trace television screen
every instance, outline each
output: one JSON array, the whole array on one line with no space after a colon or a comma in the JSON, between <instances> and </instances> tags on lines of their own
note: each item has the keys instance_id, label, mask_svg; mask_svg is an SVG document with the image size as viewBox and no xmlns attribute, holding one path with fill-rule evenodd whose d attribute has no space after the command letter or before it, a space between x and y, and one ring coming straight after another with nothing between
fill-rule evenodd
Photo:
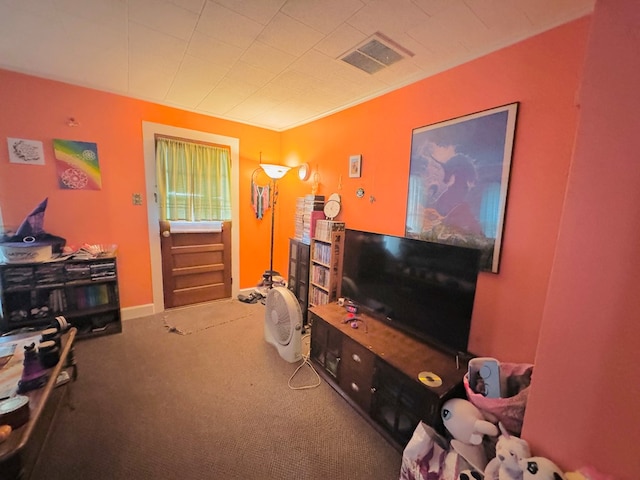
<instances>
[{"instance_id":1,"label":"television screen","mask_svg":"<svg viewBox=\"0 0 640 480\"><path fill-rule=\"evenodd\" d=\"M341 296L356 302L365 312L422 340L452 352L466 352L467 348L479 266L480 254L478 250L389 235L346 229L345 234Z\"/></svg>"}]
</instances>

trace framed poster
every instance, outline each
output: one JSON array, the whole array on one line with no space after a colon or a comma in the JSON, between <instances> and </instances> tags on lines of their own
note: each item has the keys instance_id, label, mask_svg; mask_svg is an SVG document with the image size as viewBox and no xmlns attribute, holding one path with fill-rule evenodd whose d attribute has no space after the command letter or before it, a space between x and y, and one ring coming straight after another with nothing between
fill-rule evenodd
<instances>
[{"instance_id":1,"label":"framed poster","mask_svg":"<svg viewBox=\"0 0 640 480\"><path fill-rule=\"evenodd\" d=\"M435 242L476 248L481 250L481 270L498 273L505 210L518 106L517 102L415 129L412 133L411 156L405 236Z\"/></svg>"},{"instance_id":2,"label":"framed poster","mask_svg":"<svg viewBox=\"0 0 640 480\"><path fill-rule=\"evenodd\" d=\"M362 155L353 155L349 157L349 178L361 178L362 159Z\"/></svg>"}]
</instances>

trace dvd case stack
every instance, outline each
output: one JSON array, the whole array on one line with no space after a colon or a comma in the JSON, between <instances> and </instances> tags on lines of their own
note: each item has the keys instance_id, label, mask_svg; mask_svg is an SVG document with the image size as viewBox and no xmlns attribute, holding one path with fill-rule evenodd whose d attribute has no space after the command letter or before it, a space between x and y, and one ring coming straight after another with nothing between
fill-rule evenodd
<instances>
[{"instance_id":1,"label":"dvd case stack","mask_svg":"<svg viewBox=\"0 0 640 480\"><path fill-rule=\"evenodd\" d=\"M301 220L302 229L300 238L296 237L304 244L309 245L313 237L316 223L320 219L325 219L323 211L325 198L323 195L314 195L310 194L300 198L303 198L302 218ZM296 235L298 230L298 225L300 221L298 217L298 210L296 207Z\"/></svg>"},{"instance_id":2,"label":"dvd case stack","mask_svg":"<svg viewBox=\"0 0 640 480\"><path fill-rule=\"evenodd\" d=\"M297 240L302 240L304 228L303 227L304 205L304 197L297 197L296 201L295 220L295 229L294 238Z\"/></svg>"}]
</instances>

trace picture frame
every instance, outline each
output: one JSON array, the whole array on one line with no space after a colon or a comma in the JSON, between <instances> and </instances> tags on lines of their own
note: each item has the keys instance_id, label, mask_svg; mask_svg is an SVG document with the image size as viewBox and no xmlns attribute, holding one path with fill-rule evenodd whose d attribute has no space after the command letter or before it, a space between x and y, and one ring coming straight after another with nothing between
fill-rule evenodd
<instances>
[{"instance_id":1,"label":"picture frame","mask_svg":"<svg viewBox=\"0 0 640 480\"><path fill-rule=\"evenodd\" d=\"M512 156L519 102L516 102L417 128L412 131L411 154L405 230L405 236L422 240L474 248L481 250L481 270L498 274Z\"/></svg>"},{"instance_id":2,"label":"picture frame","mask_svg":"<svg viewBox=\"0 0 640 480\"><path fill-rule=\"evenodd\" d=\"M349 178L361 178L362 160L362 155L351 155L349 158Z\"/></svg>"},{"instance_id":3,"label":"picture frame","mask_svg":"<svg viewBox=\"0 0 640 480\"><path fill-rule=\"evenodd\" d=\"M15 163L29 165L45 165L45 159L42 141L7 137L9 157L10 163Z\"/></svg>"},{"instance_id":4,"label":"picture frame","mask_svg":"<svg viewBox=\"0 0 640 480\"><path fill-rule=\"evenodd\" d=\"M97 143L92 142L78 141L59 139L53 139L53 145L55 162L59 188L63 190L101 190L102 186L101 172L99 163Z\"/></svg>"}]
</instances>

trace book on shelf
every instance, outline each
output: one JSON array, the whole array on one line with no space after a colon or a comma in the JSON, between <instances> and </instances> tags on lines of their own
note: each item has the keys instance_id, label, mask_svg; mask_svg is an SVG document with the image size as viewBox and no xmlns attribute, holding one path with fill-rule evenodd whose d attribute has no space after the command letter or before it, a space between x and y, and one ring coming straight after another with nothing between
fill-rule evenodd
<instances>
[{"instance_id":1,"label":"book on shelf","mask_svg":"<svg viewBox=\"0 0 640 480\"><path fill-rule=\"evenodd\" d=\"M340 232L344 232L345 226L345 222L340 222L329 220L317 220L315 228L315 234L313 238L321 241L328 242L332 242L336 234Z\"/></svg>"},{"instance_id":2,"label":"book on shelf","mask_svg":"<svg viewBox=\"0 0 640 480\"><path fill-rule=\"evenodd\" d=\"M329 297L328 293L318 288L312 288L310 298L310 303L313 305L321 305L329 303Z\"/></svg>"},{"instance_id":3,"label":"book on shelf","mask_svg":"<svg viewBox=\"0 0 640 480\"><path fill-rule=\"evenodd\" d=\"M327 288L330 277L329 270L328 268L318 265L313 265L311 271L311 281L315 284L325 288Z\"/></svg>"}]
</instances>

